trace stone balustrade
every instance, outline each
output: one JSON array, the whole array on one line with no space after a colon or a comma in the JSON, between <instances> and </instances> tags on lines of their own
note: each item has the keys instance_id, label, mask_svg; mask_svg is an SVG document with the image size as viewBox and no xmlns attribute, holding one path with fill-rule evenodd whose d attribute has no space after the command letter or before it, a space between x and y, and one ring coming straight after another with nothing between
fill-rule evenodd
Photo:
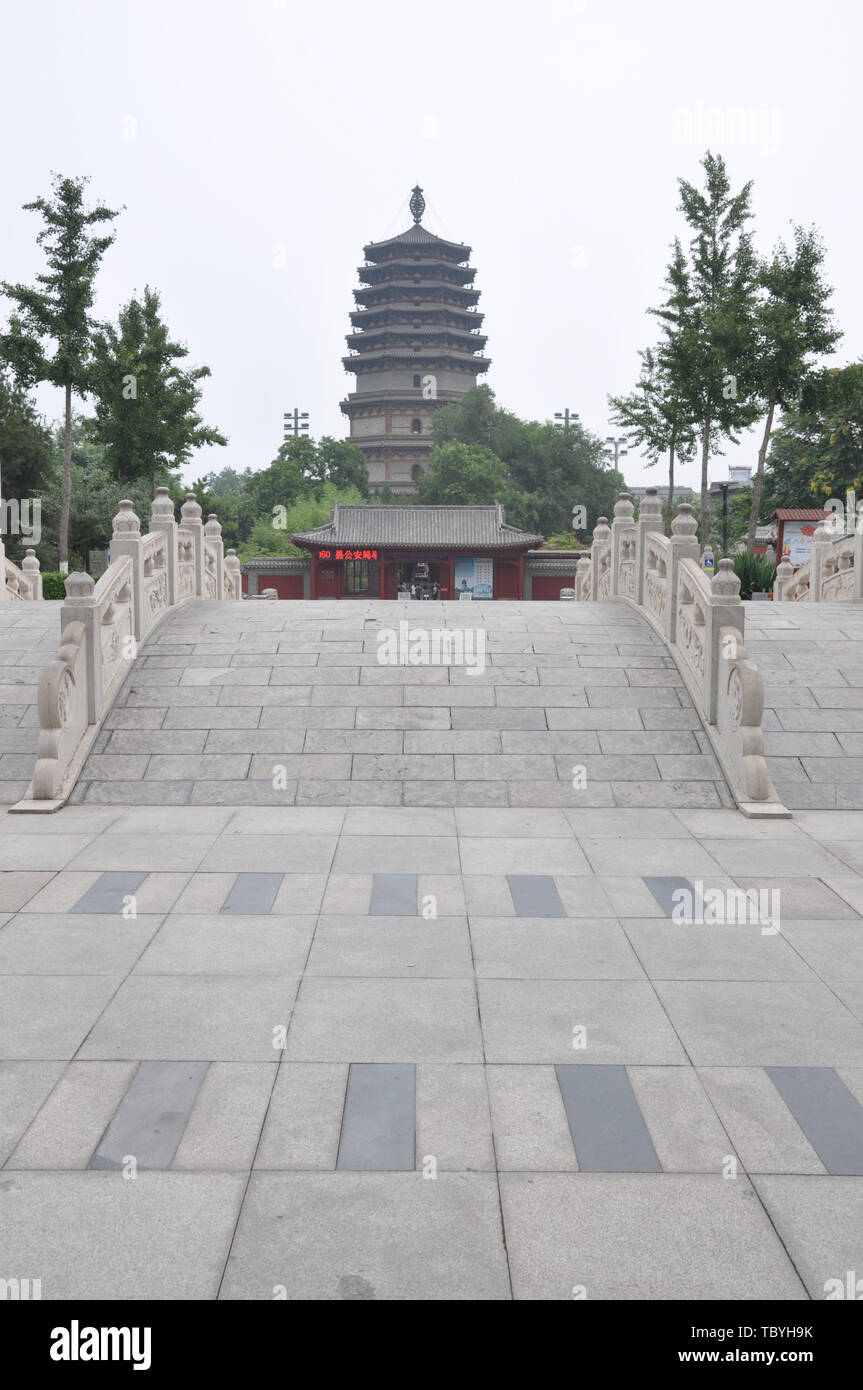
<instances>
[{"instance_id":1,"label":"stone balustrade","mask_svg":"<svg viewBox=\"0 0 863 1390\"><path fill-rule=\"evenodd\" d=\"M762 733L763 681L760 673L748 658L744 643L744 608L740 598L740 583L729 558L721 559L712 578L701 568L696 519L690 504L680 503L669 538L663 533L662 508L655 489L648 489L635 520L633 502L627 493L620 494L611 524L602 516L595 527L590 558L582 557L577 566L575 600L623 599L636 607L665 639L699 711L740 809L747 815L786 815L769 780Z\"/></svg>"},{"instance_id":2,"label":"stone balustrade","mask_svg":"<svg viewBox=\"0 0 863 1390\"><path fill-rule=\"evenodd\" d=\"M863 528L859 521L854 534L836 536L830 518L820 522L815 531L810 560L795 571L790 561L784 560L778 565L774 587L774 598L778 601L805 602L834 602L838 601L863 602Z\"/></svg>"},{"instance_id":3,"label":"stone balustrade","mask_svg":"<svg viewBox=\"0 0 863 1390\"><path fill-rule=\"evenodd\" d=\"M42 598L42 580L39 561L31 547L26 550L25 557L20 568L5 555L5 548L0 541L0 564L3 568L4 582L0 587L0 601L14 601L37 600Z\"/></svg>"},{"instance_id":4,"label":"stone balustrade","mask_svg":"<svg viewBox=\"0 0 863 1390\"><path fill-rule=\"evenodd\" d=\"M167 488L158 488L152 505L150 531L144 535L130 500L121 500L114 520L108 568L98 582L84 572L71 573L65 581L66 599L61 609L61 640L55 661L41 673L38 692L40 729L36 767L29 793L13 810L54 810L66 800L103 719L143 642L163 616L179 605L201 598L241 600L240 564L233 549L224 557L220 525L214 515L203 525L200 506L192 493L186 495L178 525Z\"/></svg>"}]
</instances>

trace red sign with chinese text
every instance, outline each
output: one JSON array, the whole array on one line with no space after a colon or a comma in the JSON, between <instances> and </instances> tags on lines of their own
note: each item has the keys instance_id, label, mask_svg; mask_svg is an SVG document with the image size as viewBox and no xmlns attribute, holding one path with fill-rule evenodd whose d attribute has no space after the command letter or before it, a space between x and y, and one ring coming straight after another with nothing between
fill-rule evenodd
<instances>
[{"instance_id":1,"label":"red sign with chinese text","mask_svg":"<svg viewBox=\"0 0 863 1390\"><path fill-rule=\"evenodd\" d=\"M317 559L322 560L377 560L378 554L377 549L336 549L334 553L330 550L319 550Z\"/></svg>"}]
</instances>

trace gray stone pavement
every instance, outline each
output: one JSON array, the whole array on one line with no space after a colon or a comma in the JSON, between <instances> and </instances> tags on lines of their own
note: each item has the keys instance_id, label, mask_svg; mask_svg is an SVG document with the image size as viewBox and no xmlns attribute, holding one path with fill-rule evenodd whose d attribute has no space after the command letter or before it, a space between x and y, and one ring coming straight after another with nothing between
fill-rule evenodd
<instances>
[{"instance_id":1,"label":"gray stone pavement","mask_svg":"<svg viewBox=\"0 0 863 1390\"><path fill-rule=\"evenodd\" d=\"M746 604L746 644L749 655L762 671L765 682L765 743L770 773L779 796L790 809L863 809L863 606L847 603L810 604L757 602Z\"/></svg>"},{"instance_id":2,"label":"gray stone pavement","mask_svg":"<svg viewBox=\"0 0 863 1390\"><path fill-rule=\"evenodd\" d=\"M544 806L717 807L734 804L683 681L661 639L625 604L505 603L286 602L202 604L182 608L142 650L85 765L73 800L90 804ZM381 664L378 658L381 630L397 632L400 622L455 631L479 627L486 635L486 669L474 673L463 666Z\"/></svg>"},{"instance_id":3,"label":"gray stone pavement","mask_svg":"<svg viewBox=\"0 0 863 1390\"><path fill-rule=\"evenodd\" d=\"M4 1277L41 1278L43 1298L355 1299L823 1299L826 1282L863 1268L863 810L801 809L792 820L745 820L732 808L685 690L654 634L624 605L255 604L186 607L143 651L86 767L76 803L52 816L0 815L0 1145ZM405 617L411 623L488 626L490 663L482 677L444 668L385 668L377 662L378 630ZM805 617L758 613L759 632L749 635L791 672Z\"/></svg>"},{"instance_id":4,"label":"gray stone pavement","mask_svg":"<svg viewBox=\"0 0 863 1390\"><path fill-rule=\"evenodd\" d=\"M43 1298L568 1299L583 1288L588 1298L823 1298L825 1281L862 1267L863 1193L863 813L802 812L791 821L745 821L732 809L81 806L47 817L4 815L0 840L0 1150L4 1258L9 1274L41 1278ZM711 889L772 891L764 922L701 923ZM671 892L689 887L695 907L688 924L674 919Z\"/></svg>"},{"instance_id":5,"label":"gray stone pavement","mask_svg":"<svg viewBox=\"0 0 863 1390\"><path fill-rule=\"evenodd\" d=\"M38 681L41 670L55 658L60 639L60 601L24 602L0 602L0 805L13 804L25 794L33 773L36 758L39 728L36 705Z\"/></svg>"}]
</instances>

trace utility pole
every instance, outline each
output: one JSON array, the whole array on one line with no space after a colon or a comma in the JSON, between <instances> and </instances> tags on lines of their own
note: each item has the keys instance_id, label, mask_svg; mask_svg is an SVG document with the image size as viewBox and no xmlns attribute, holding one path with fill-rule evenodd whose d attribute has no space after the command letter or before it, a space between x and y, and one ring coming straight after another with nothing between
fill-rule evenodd
<instances>
[{"instance_id":1,"label":"utility pole","mask_svg":"<svg viewBox=\"0 0 863 1390\"><path fill-rule=\"evenodd\" d=\"M308 419L308 412L301 412L296 408L291 412L284 412L284 438L286 439L290 436L298 437L302 435L307 437L309 428Z\"/></svg>"},{"instance_id":2,"label":"utility pole","mask_svg":"<svg viewBox=\"0 0 863 1390\"><path fill-rule=\"evenodd\" d=\"M565 432L568 431L571 425L579 422L580 418L578 414L567 408L562 412L555 412L554 419L556 429L561 429Z\"/></svg>"},{"instance_id":3,"label":"utility pole","mask_svg":"<svg viewBox=\"0 0 863 1390\"><path fill-rule=\"evenodd\" d=\"M627 456L628 450L622 446L628 444L625 435L618 438L610 437L606 437L605 443L608 447L603 452L605 457L609 459L613 451L614 465L616 471L618 468L619 458Z\"/></svg>"}]
</instances>

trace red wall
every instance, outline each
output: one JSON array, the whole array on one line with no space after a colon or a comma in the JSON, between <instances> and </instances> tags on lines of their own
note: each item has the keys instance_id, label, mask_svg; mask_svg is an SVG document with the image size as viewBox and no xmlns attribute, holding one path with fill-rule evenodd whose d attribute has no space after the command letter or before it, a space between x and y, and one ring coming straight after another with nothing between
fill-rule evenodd
<instances>
[{"instance_id":1,"label":"red wall","mask_svg":"<svg viewBox=\"0 0 863 1390\"><path fill-rule=\"evenodd\" d=\"M538 601L558 601L561 589L574 587L574 576L562 577L534 575L532 582L532 599Z\"/></svg>"},{"instance_id":2,"label":"red wall","mask_svg":"<svg viewBox=\"0 0 863 1390\"><path fill-rule=\"evenodd\" d=\"M282 575L269 573L260 573L258 577L258 594L269 588L275 589L279 599L303 599L303 576L299 574ZM242 592L247 595L249 591L248 581L249 577L247 573L242 573Z\"/></svg>"},{"instance_id":3,"label":"red wall","mask_svg":"<svg viewBox=\"0 0 863 1390\"><path fill-rule=\"evenodd\" d=\"M519 599L519 563L494 559L494 599Z\"/></svg>"},{"instance_id":4,"label":"red wall","mask_svg":"<svg viewBox=\"0 0 863 1390\"><path fill-rule=\"evenodd\" d=\"M279 599L303 599L304 593L304 583L302 574L290 574L284 575L271 574L259 576L259 590L267 587L275 588Z\"/></svg>"}]
</instances>

